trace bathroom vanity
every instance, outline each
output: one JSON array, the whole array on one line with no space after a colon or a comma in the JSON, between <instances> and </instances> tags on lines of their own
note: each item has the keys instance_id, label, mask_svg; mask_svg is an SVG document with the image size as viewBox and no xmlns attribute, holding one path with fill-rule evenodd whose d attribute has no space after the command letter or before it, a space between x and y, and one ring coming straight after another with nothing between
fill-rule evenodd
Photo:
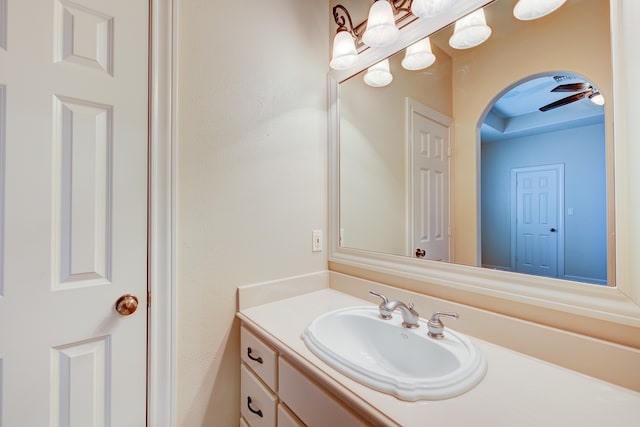
<instances>
[{"instance_id":1,"label":"bathroom vanity","mask_svg":"<svg viewBox=\"0 0 640 427\"><path fill-rule=\"evenodd\" d=\"M597 426L607 425L632 426L640 419L640 393L557 366L474 337L469 337L482 352L488 363L487 374L475 387L456 397L438 400L403 401L389 394L374 390L344 375L324 362L309 350L301 338L305 328L315 319L325 313L348 307L377 305L362 286L353 286L351 295L331 288L329 279L323 282L322 275L299 280L267 283L239 288L239 316L242 323L241 342L241 426L358 426L362 425L407 426L439 425L456 426L517 426L564 425ZM429 297L398 290L404 299L411 298L423 319L432 314L419 311L440 301ZM446 327L456 331L455 323L449 321ZM366 287L376 286L370 281Z\"/></svg>"},{"instance_id":2,"label":"bathroom vanity","mask_svg":"<svg viewBox=\"0 0 640 427\"><path fill-rule=\"evenodd\" d=\"M275 342L265 335L243 324L241 331L241 345L242 353L241 376L242 402L241 411L242 417L241 421L251 426L273 426L286 427L313 425L317 422L326 425L347 426L364 426L369 425L365 420L351 411L327 389L313 380L301 369L295 366ZM306 423L300 420L305 418Z\"/></svg>"}]
</instances>

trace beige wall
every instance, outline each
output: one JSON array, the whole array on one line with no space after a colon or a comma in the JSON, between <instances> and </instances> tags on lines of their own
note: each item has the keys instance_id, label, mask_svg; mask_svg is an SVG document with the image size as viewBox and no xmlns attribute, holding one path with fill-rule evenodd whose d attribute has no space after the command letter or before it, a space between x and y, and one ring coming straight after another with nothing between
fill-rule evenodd
<instances>
[{"instance_id":1,"label":"beige wall","mask_svg":"<svg viewBox=\"0 0 640 427\"><path fill-rule=\"evenodd\" d=\"M233 316L236 310L236 288L240 285L327 269L326 252L311 253L311 233L314 228L326 230L326 74L328 66L328 2L313 0L287 0L228 2L215 2L208 0L180 0L178 4L178 84L177 285L177 379L177 417L179 426L230 426L239 424L239 327Z\"/></svg>"}]
</instances>

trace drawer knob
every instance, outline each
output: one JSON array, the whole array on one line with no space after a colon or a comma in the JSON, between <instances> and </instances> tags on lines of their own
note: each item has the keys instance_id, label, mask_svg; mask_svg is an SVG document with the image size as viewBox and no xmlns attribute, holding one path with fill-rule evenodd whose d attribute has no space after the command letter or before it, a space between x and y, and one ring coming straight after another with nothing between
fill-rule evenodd
<instances>
[{"instance_id":1,"label":"drawer knob","mask_svg":"<svg viewBox=\"0 0 640 427\"><path fill-rule=\"evenodd\" d=\"M251 355L252 351L251 347L248 347L247 350L247 356L252 360L257 362L261 364L263 364L263 359L260 357L255 357Z\"/></svg>"},{"instance_id":2,"label":"drawer knob","mask_svg":"<svg viewBox=\"0 0 640 427\"><path fill-rule=\"evenodd\" d=\"M249 410L253 413L259 416L259 417L263 417L263 414L261 410L260 409L256 410L254 410L251 406L252 400L250 396L247 396L247 405Z\"/></svg>"}]
</instances>

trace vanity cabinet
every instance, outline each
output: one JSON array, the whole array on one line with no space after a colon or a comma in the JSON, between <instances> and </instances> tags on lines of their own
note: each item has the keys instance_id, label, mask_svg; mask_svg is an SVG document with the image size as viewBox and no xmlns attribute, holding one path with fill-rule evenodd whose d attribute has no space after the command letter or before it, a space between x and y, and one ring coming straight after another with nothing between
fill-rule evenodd
<instances>
[{"instance_id":1,"label":"vanity cabinet","mask_svg":"<svg viewBox=\"0 0 640 427\"><path fill-rule=\"evenodd\" d=\"M250 427L278 427L278 410L277 381L278 355L277 351L267 344L244 326L241 329L241 403L241 423Z\"/></svg>"},{"instance_id":2,"label":"vanity cabinet","mask_svg":"<svg viewBox=\"0 0 640 427\"><path fill-rule=\"evenodd\" d=\"M357 427L371 425L348 409L344 404L290 363L287 359L279 357L279 396L297 415L308 427L344 426Z\"/></svg>"},{"instance_id":3,"label":"vanity cabinet","mask_svg":"<svg viewBox=\"0 0 640 427\"><path fill-rule=\"evenodd\" d=\"M282 355L263 337L243 325L241 331L241 414L240 425L250 427L308 427L343 426L366 426L371 425L349 409L329 392L311 379Z\"/></svg>"}]
</instances>

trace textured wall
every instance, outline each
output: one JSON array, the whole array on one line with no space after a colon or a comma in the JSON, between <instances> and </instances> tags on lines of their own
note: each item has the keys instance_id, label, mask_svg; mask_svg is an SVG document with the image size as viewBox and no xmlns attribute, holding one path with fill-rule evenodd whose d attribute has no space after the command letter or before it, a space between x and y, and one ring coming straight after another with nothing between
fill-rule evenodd
<instances>
[{"instance_id":1,"label":"textured wall","mask_svg":"<svg viewBox=\"0 0 640 427\"><path fill-rule=\"evenodd\" d=\"M178 4L178 127L177 244L178 426L229 426L239 424L239 328L234 316L236 309L236 288L240 285L327 269L326 252L311 253L311 231L326 228L326 76L329 52L328 2L309 0L214 2L207 0L181 0Z\"/></svg>"}]
</instances>

